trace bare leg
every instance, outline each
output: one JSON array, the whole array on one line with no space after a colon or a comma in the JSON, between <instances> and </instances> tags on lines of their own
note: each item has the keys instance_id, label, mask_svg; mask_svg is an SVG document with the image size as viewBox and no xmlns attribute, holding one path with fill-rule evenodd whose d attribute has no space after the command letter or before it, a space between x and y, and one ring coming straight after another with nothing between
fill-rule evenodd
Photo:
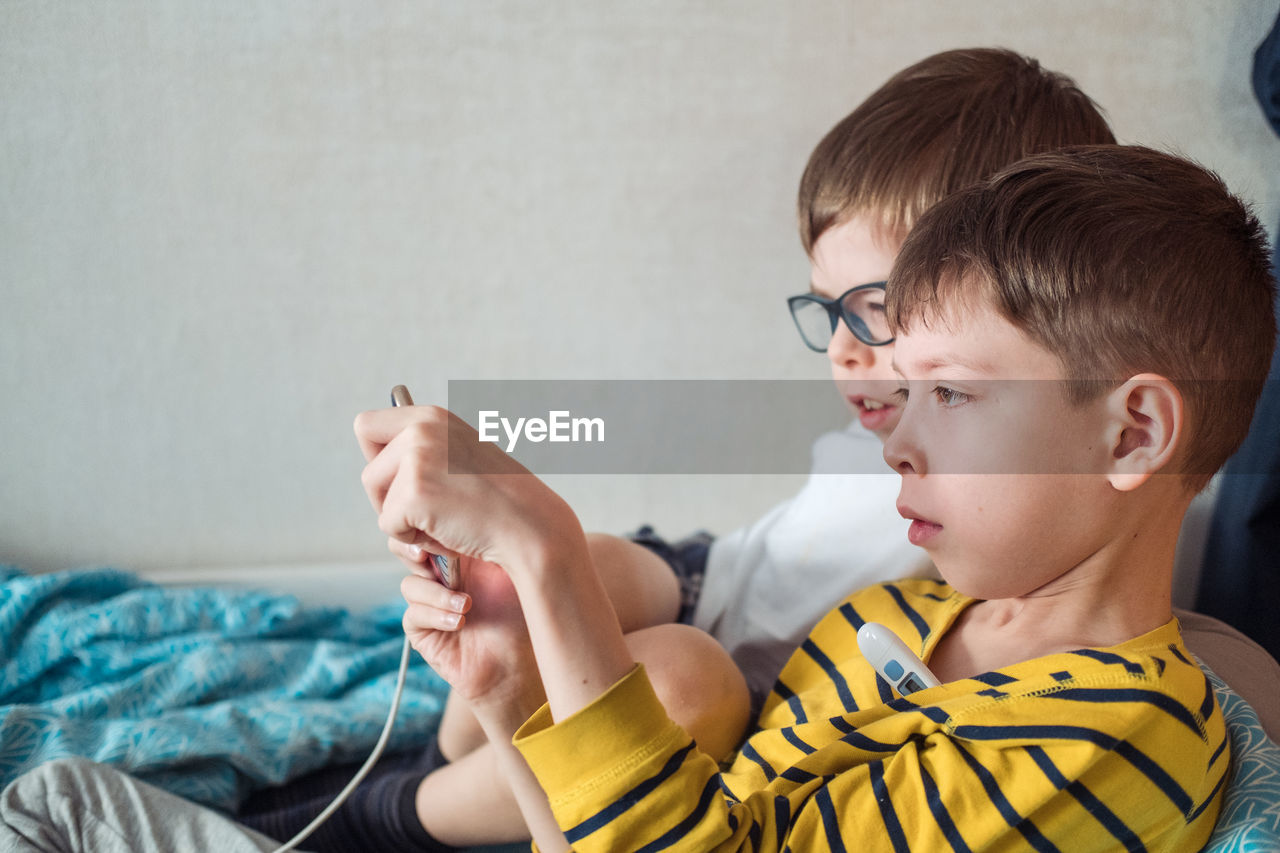
<instances>
[{"instance_id":1,"label":"bare leg","mask_svg":"<svg viewBox=\"0 0 1280 853\"><path fill-rule=\"evenodd\" d=\"M588 546L594 563L604 583L624 634L675 621L681 603L679 582L666 562L646 548L626 539L605 534L587 533ZM486 743L484 734L465 705L450 694L447 700L439 728L438 739L441 755L455 762Z\"/></svg>"},{"instance_id":2,"label":"bare leg","mask_svg":"<svg viewBox=\"0 0 1280 853\"><path fill-rule=\"evenodd\" d=\"M634 658L643 664L669 715L692 735L700 749L720 761L737 747L750 721L749 694L745 679L721 646L709 635L687 625L665 624L632 632L625 637ZM488 744L427 775L417 790L418 815L429 833L443 842L457 846L527 840L530 834Z\"/></svg>"},{"instance_id":3,"label":"bare leg","mask_svg":"<svg viewBox=\"0 0 1280 853\"><path fill-rule=\"evenodd\" d=\"M680 585L670 566L652 551L627 539L599 533L588 533L587 540L592 560L604 584L624 634L657 625L673 622L678 618L680 606Z\"/></svg>"}]
</instances>

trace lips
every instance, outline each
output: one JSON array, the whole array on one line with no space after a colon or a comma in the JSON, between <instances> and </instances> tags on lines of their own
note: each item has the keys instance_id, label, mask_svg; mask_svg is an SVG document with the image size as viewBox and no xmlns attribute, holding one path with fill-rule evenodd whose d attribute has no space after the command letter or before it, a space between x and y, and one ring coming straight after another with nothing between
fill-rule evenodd
<instances>
[{"instance_id":1,"label":"lips","mask_svg":"<svg viewBox=\"0 0 1280 853\"><path fill-rule=\"evenodd\" d=\"M888 424L897 411L897 407L862 395L849 395L845 397L857 413L860 422L864 428L873 431L880 429Z\"/></svg>"},{"instance_id":2,"label":"lips","mask_svg":"<svg viewBox=\"0 0 1280 853\"><path fill-rule=\"evenodd\" d=\"M908 539L913 545L924 547L942 531L942 525L926 518L906 504L899 502L896 508L902 517L911 521L908 531Z\"/></svg>"}]
</instances>

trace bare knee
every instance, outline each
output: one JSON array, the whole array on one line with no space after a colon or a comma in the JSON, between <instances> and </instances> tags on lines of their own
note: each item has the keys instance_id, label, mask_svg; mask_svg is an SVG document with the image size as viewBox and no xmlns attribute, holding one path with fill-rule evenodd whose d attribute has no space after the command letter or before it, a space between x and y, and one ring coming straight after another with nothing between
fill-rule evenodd
<instances>
[{"instance_id":1,"label":"bare knee","mask_svg":"<svg viewBox=\"0 0 1280 853\"><path fill-rule=\"evenodd\" d=\"M627 539L600 533L587 533L587 541L592 560L603 582L625 634L652 626L674 621L678 617L680 602L680 585L669 565L650 550Z\"/></svg>"},{"instance_id":2,"label":"bare knee","mask_svg":"<svg viewBox=\"0 0 1280 853\"><path fill-rule=\"evenodd\" d=\"M743 737L750 722L750 697L745 679L726 651L709 634L687 625L666 624L628 634L626 640L634 658L643 664L659 698L670 716L690 733L703 751L721 761L735 750Z\"/></svg>"}]
</instances>

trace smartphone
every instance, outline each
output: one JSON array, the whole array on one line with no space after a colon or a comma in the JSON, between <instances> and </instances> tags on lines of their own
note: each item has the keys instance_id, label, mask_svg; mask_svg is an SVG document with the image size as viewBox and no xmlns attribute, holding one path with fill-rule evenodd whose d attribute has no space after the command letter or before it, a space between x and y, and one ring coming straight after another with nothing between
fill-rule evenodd
<instances>
[{"instance_id":1,"label":"smartphone","mask_svg":"<svg viewBox=\"0 0 1280 853\"><path fill-rule=\"evenodd\" d=\"M428 558L433 563L440 578L446 587L457 590L460 581L459 562L458 557L448 557L438 554L429 554ZM393 407L414 405L412 398L406 386L397 384L391 391L391 400Z\"/></svg>"}]
</instances>

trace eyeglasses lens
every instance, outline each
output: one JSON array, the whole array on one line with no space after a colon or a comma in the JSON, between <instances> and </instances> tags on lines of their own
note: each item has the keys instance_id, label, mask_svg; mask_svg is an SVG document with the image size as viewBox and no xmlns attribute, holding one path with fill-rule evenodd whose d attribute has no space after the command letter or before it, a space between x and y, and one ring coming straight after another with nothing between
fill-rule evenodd
<instances>
[{"instance_id":1,"label":"eyeglasses lens","mask_svg":"<svg viewBox=\"0 0 1280 853\"><path fill-rule=\"evenodd\" d=\"M825 305L815 301L805 299L792 302L791 307L795 322L805 342L811 349L821 352L826 350L834 329L833 317Z\"/></svg>"},{"instance_id":2,"label":"eyeglasses lens","mask_svg":"<svg viewBox=\"0 0 1280 853\"><path fill-rule=\"evenodd\" d=\"M888 325L884 305L884 290L879 288L869 288L864 290L856 290L846 295L842 303L843 313L853 329L856 337L869 344L876 344L889 341L893 338Z\"/></svg>"}]
</instances>

